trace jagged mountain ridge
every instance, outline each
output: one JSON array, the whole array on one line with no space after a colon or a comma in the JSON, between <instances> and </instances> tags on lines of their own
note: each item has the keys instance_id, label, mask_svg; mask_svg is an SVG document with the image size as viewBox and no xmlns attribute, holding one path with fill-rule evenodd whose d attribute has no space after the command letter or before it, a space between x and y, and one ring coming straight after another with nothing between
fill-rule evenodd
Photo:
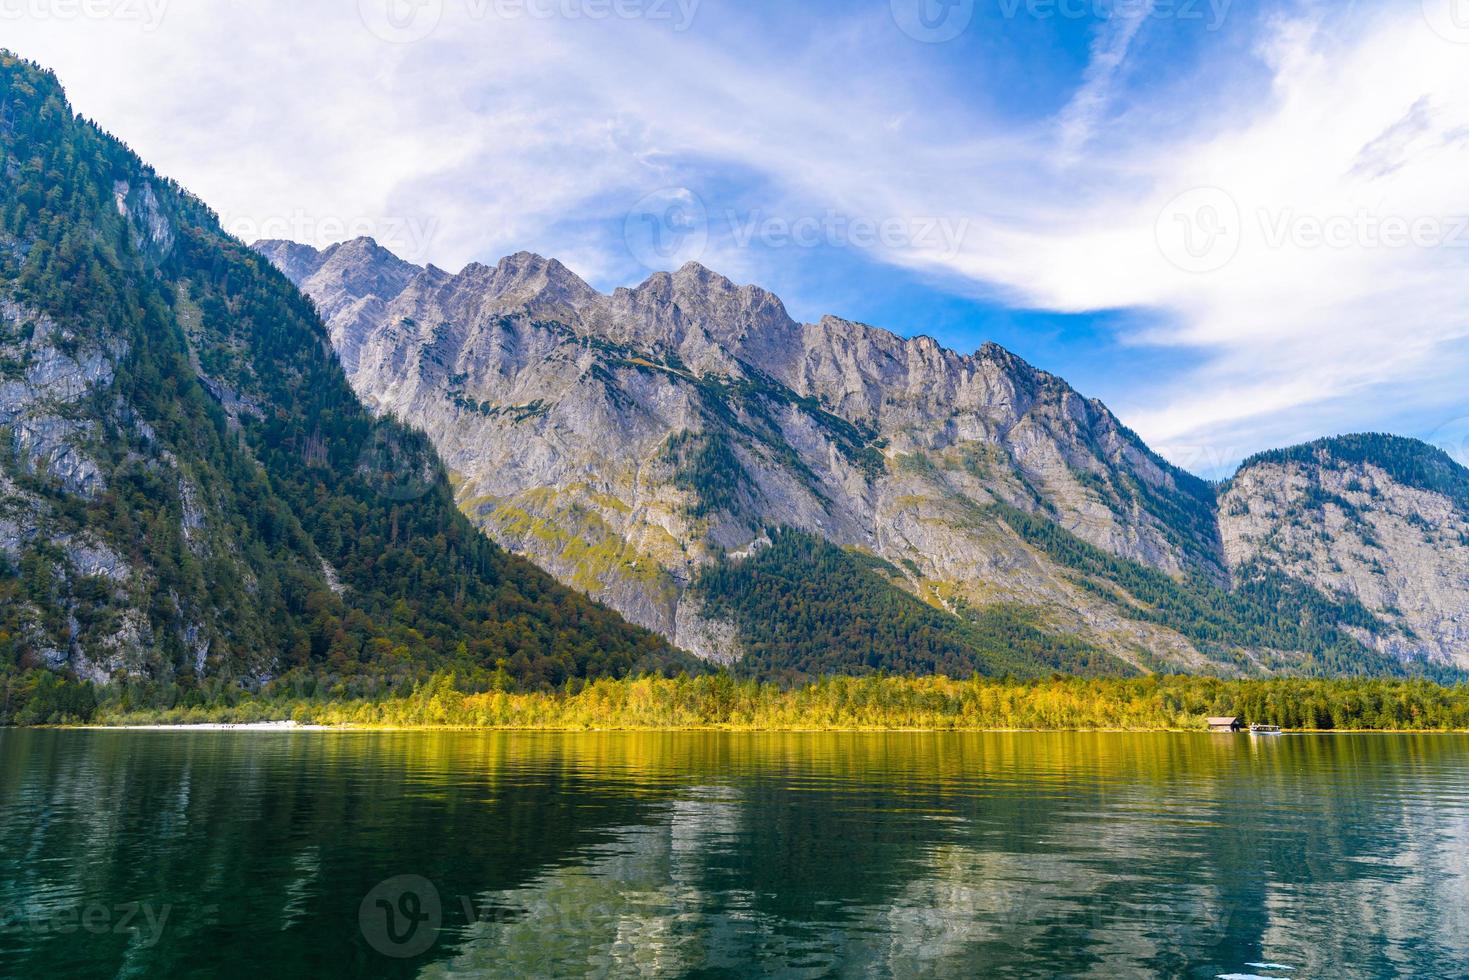
<instances>
[{"instance_id":1,"label":"jagged mountain ridge","mask_svg":"<svg viewBox=\"0 0 1469 980\"><path fill-rule=\"evenodd\" d=\"M986 441L1006 446L1042 493L1059 501L1064 524L1095 544L1170 570L1223 570L1217 535L1202 519L1180 536L1175 499L1182 496L1194 510L1212 500L1211 489L1154 454L1098 402L1084 399L1058 378L1037 370L993 343L966 357L944 349L929 337L904 339L887 331L828 316L816 324L798 324L788 316L779 299L758 287L737 285L695 263L603 297L559 262L524 253L505 258L494 268L472 263L456 276L406 264L366 238L320 252L313 263L302 247L279 242L258 245L317 299L350 375L363 375L365 393L389 390L389 375L403 366L391 357L359 364L361 345L399 342L470 350L475 331L509 313L570 328L578 339L615 347L610 353L643 352L670 359L656 364L698 379L719 379L749 386L773 381L787 395L855 428L841 437L846 448L861 449L885 439L890 455L944 449L965 442ZM1083 478L1116 471L1160 495L1142 495L1134 512L1117 521L1112 501L1079 485ZM384 310L389 304L396 315L419 308L445 318L425 331L449 324L461 331L412 337L383 334ZM397 322L427 323L426 318L401 315ZM407 391L398 386L390 397L402 399ZM500 363L501 376L518 366Z\"/></svg>"},{"instance_id":2,"label":"jagged mountain ridge","mask_svg":"<svg viewBox=\"0 0 1469 980\"><path fill-rule=\"evenodd\" d=\"M1027 509L1052 500L1065 524L1109 548L1173 570L1223 571L1210 530L1183 537L1147 505L1172 502L1180 480L1199 498L1212 491L1154 457L1102 408L994 346L965 359L924 338L905 342L891 333L831 319L815 325L796 325L773 295L692 266L603 297L558 262L523 253L490 267L473 263L456 276L432 267L418 271L397 296L358 292L362 283L401 283L405 265L367 239L322 252L301 286L318 301L359 393L369 405L426 429L455 473L460 505L498 540L646 626L709 658L738 657L738 645L725 625L707 623L687 591L703 567L725 550L745 550L766 525L790 526L900 561L932 602L1043 605L1068 633L1081 629L1110 649L1165 649L1169 660L1199 667L1208 661L1175 635L1131 622L1046 569L1002 521L979 510L992 500ZM853 342L835 358L822 338L846 329ZM266 255L293 254L302 271L300 247L264 243ZM1087 422L1089 441L1053 435L1077 428ZM944 396L977 408L963 413L945 405ZM893 460L899 472L874 482Z\"/></svg>"},{"instance_id":3,"label":"jagged mountain ridge","mask_svg":"<svg viewBox=\"0 0 1469 980\"><path fill-rule=\"evenodd\" d=\"M318 302L357 391L377 411L410 420L427 431L454 472L459 505L497 539L646 626L707 657L732 660L741 654L737 630L704 617L697 587L703 568L759 545L766 525L797 528L895 563L916 595L956 613L1010 603L1035 610L1049 630L1081 636L1138 667L1205 670L1290 669L1300 650L1239 649L1155 615L1123 583L1133 572L1079 575L1003 514L1031 515L1128 566L1159 571L1195 590L1190 609L1216 605L1240 576L1275 589L1283 570L1224 547L1213 487L1163 462L1100 404L993 344L969 355L830 316L813 325L794 322L776 297L754 286L739 286L695 263L603 296L558 262L525 252L455 273L407 264L366 238L321 250L275 241L256 245ZM1362 651L1455 660L1455 651L1406 636L1389 608L1343 615ZM1262 615L1316 617L1281 606ZM1313 580L1294 569L1307 592Z\"/></svg>"}]
</instances>

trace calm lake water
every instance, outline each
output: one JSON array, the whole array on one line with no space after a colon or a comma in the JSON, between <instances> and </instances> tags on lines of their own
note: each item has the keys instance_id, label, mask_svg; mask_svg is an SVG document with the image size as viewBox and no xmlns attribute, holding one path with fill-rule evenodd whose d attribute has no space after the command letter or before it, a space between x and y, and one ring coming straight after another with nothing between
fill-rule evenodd
<instances>
[{"instance_id":1,"label":"calm lake water","mask_svg":"<svg viewBox=\"0 0 1469 980\"><path fill-rule=\"evenodd\" d=\"M0 745L0 977L145 977L892 976L1469 977L1469 738L1457 736L919 735L595 735L3 731Z\"/></svg>"}]
</instances>

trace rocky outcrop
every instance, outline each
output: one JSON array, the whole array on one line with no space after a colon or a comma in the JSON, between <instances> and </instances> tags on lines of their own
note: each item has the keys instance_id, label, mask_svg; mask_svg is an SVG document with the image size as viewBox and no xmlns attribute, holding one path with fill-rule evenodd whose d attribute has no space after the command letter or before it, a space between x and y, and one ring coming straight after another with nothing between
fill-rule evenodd
<instances>
[{"instance_id":1,"label":"rocky outcrop","mask_svg":"<svg viewBox=\"0 0 1469 980\"><path fill-rule=\"evenodd\" d=\"M105 345L62 329L49 317L0 295L0 423L9 435L10 449L22 471L57 480L67 491L91 498L105 489L105 479L86 448L100 436L97 424L81 417L80 405L87 399L111 384L116 362L126 351L125 344Z\"/></svg>"},{"instance_id":2,"label":"rocky outcrop","mask_svg":"<svg viewBox=\"0 0 1469 980\"><path fill-rule=\"evenodd\" d=\"M123 344L107 345L62 329L46 314L0 295L0 525L0 566L22 570L26 557L38 546L45 546L54 557L47 574L59 582L58 592L68 594L71 584L89 580L98 584L92 591L111 597L126 595L144 586L147 580L88 529L65 530L56 516L56 498L40 491L51 486L62 495L92 500L107 489L107 481L93 452L103 427L86 413L85 405L111 386L117 359L127 350ZM44 627L48 612L29 595L15 595L11 615L22 643L29 640L47 666L72 666L81 676L104 680L111 670L140 662L151 636L145 624L131 618L89 650L83 650L81 628L71 628L72 643L60 644ZM76 624L78 605L65 601L50 612Z\"/></svg>"}]
</instances>

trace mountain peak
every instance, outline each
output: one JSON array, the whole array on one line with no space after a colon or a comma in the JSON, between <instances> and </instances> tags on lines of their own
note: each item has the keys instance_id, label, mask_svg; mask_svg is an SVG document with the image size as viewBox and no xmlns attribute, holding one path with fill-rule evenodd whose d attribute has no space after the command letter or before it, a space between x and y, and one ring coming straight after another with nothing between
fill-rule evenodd
<instances>
[{"instance_id":1,"label":"mountain peak","mask_svg":"<svg viewBox=\"0 0 1469 980\"><path fill-rule=\"evenodd\" d=\"M323 263L322 252L311 246L287 240L273 239L265 239L254 242L250 247L263 256L291 280L298 284L316 273Z\"/></svg>"},{"instance_id":2,"label":"mountain peak","mask_svg":"<svg viewBox=\"0 0 1469 980\"><path fill-rule=\"evenodd\" d=\"M675 278L691 279L727 284L732 288L736 287L732 280L697 261L688 261L674 273Z\"/></svg>"},{"instance_id":3,"label":"mountain peak","mask_svg":"<svg viewBox=\"0 0 1469 980\"><path fill-rule=\"evenodd\" d=\"M493 268L480 262L471 262L454 278L481 291L500 308L552 306L568 306L574 309L594 300L599 294L588 284L558 260L527 251L521 251L502 257Z\"/></svg>"},{"instance_id":4,"label":"mountain peak","mask_svg":"<svg viewBox=\"0 0 1469 980\"><path fill-rule=\"evenodd\" d=\"M319 254L319 250L312 246L286 239L257 239L248 246L253 250L263 253L290 252L300 254Z\"/></svg>"},{"instance_id":5,"label":"mountain peak","mask_svg":"<svg viewBox=\"0 0 1469 980\"><path fill-rule=\"evenodd\" d=\"M328 247L324 252L343 253L353 255L359 255L378 256L387 255L397 258L395 254L381 245L374 237L364 235Z\"/></svg>"},{"instance_id":6,"label":"mountain peak","mask_svg":"<svg viewBox=\"0 0 1469 980\"><path fill-rule=\"evenodd\" d=\"M686 292L697 290L706 294L723 293L733 293L750 298L751 305L762 305L775 304L784 315L784 305L780 298L757 284L738 284L727 276L696 261L689 261L669 277L675 287Z\"/></svg>"},{"instance_id":7,"label":"mountain peak","mask_svg":"<svg viewBox=\"0 0 1469 980\"><path fill-rule=\"evenodd\" d=\"M320 248L287 240L269 239L257 241L250 248L264 256L298 285L310 277L327 274L336 279L371 282L380 294L394 284L400 289L420 268L400 258L368 235Z\"/></svg>"},{"instance_id":8,"label":"mountain peak","mask_svg":"<svg viewBox=\"0 0 1469 980\"><path fill-rule=\"evenodd\" d=\"M476 515L490 532L650 628L712 656L737 656L738 642L685 626L699 599L682 585L722 549L743 549L762 525L790 525L839 545L866 548L930 580L952 583L984 603L1003 596L1025 605L1082 602L1060 571L1037 578L1013 570L1070 558L1029 554L985 507L997 503L1029 515L1025 530L1005 524L1037 547L1061 534L1164 575L1137 581L1200 581L1221 589L1259 555L1242 545L1226 551L1215 488L1165 463L1103 406L993 341L963 355L930 336L909 336L830 316L806 326L792 320L776 296L691 262L604 297L554 259L520 251L491 266L472 264L454 278L428 272L390 303L348 305L332 323L332 337L353 380L379 410L424 424L476 499L514 500L513 506ZM1122 650L1146 649L1170 664L1192 667L1210 663L1214 650L1189 646L1201 633L1158 634L1161 624L1125 625L1132 602L1091 612ZM636 556L637 579L588 564L511 512L553 528L573 525L611 553ZM407 320L456 324L429 352L421 332L392 329ZM1469 620L1458 606L1413 620L1430 632ZM1424 455L1394 450L1423 482L1442 477ZM1320 648L1316 637L1279 639L1297 653ZM309 285L317 299L331 298L331 283L317 275ZM497 322L507 313L529 313L512 331ZM1294 581L1311 582L1319 567L1302 571Z\"/></svg>"},{"instance_id":9,"label":"mountain peak","mask_svg":"<svg viewBox=\"0 0 1469 980\"><path fill-rule=\"evenodd\" d=\"M521 270L546 271L554 267L565 268L560 262L527 250L522 250L515 253L502 257L496 265L496 269L503 272L513 272Z\"/></svg>"}]
</instances>

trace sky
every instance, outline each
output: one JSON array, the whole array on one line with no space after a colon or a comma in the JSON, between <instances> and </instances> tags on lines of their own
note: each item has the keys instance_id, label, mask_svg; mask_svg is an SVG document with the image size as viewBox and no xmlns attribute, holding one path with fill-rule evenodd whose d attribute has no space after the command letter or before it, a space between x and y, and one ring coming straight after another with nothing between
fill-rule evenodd
<instances>
[{"instance_id":1,"label":"sky","mask_svg":"<svg viewBox=\"0 0 1469 980\"><path fill-rule=\"evenodd\" d=\"M604 291L692 261L778 293L799 320L835 314L970 351L992 339L1101 400L1170 460L1207 477L1225 477L1242 457L1259 450L1350 431L1390 431L1423 438L1469 460L1469 0L844 0L0 0L0 44L57 72L76 107L214 207L234 234L328 244L367 233L407 259L451 270L525 249L556 257Z\"/></svg>"}]
</instances>

